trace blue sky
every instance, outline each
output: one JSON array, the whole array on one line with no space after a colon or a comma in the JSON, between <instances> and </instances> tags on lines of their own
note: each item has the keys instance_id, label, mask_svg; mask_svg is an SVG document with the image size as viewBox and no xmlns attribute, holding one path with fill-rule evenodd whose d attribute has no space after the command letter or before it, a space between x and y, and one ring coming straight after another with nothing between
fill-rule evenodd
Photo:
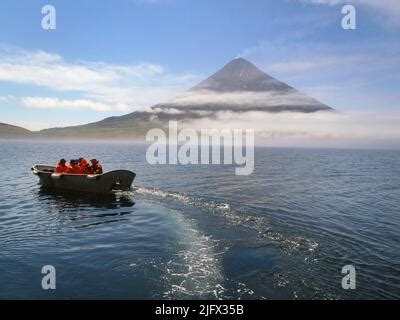
<instances>
[{"instance_id":1,"label":"blue sky","mask_svg":"<svg viewBox=\"0 0 400 320\"><path fill-rule=\"evenodd\" d=\"M172 98L217 70L232 59L239 56L247 58L269 74L340 110L383 110L387 112L399 112L400 89L400 1L394 0L377 1L373 0L273 0L213 0L171 0L67 1L5 0L0 5L0 121L35 129L93 122L109 116L125 114ZM348 2L357 8L357 30L343 30L341 26L341 7ZM51 3L56 9L57 30L42 30L41 25L41 7Z\"/></svg>"}]
</instances>

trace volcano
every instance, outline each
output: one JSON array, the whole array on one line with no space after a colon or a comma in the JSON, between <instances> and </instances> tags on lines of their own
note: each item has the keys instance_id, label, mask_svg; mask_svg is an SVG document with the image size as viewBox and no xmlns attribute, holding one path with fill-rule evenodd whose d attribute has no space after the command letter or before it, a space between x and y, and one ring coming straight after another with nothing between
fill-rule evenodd
<instances>
[{"instance_id":1,"label":"volcano","mask_svg":"<svg viewBox=\"0 0 400 320\"><path fill-rule=\"evenodd\" d=\"M243 58L239 58L231 61L221 69L211 76L183 94L166 103L157 104L152 108L156 110L171 109L199 111L203 110L212 111L230 110L235 111L255 111L278 112L284 111L313 112L324 110L332 110L330 107L298 91L285 83L281 82L259 69L255 65Z\"/></svg>"}]
</instances>

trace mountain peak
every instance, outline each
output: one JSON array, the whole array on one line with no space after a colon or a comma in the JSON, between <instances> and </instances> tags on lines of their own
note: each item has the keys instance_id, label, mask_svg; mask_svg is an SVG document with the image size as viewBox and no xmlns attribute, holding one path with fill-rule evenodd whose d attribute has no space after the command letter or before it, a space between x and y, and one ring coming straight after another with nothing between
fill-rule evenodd
<instances>
[{"instance_id":1,"label":"mountain peak","mask_svg":"<svg viewBox=\"0 0 400 320\"><path fill-rule=\"evenodd\" d=\"M234 65L232 66L238 67L236 66L245 67L251 67L259 69L256 66L249 61L244 58L240 57L239 57L232 60L224 66Z\"/></svg>"},{"instance_id":2,"label":"mountain peak","mask_svg":"<svg viewBox=\"0 0 400 320\"><path fill-rule=\"evenodd\" d=\"M251 91L255 92L266 91L279 91L284 92L293 88L281 82L270 76L258 68L254 64L243 58L236 58L228 63L222 68L211 76L194 87L189 91L195 91L210 90L220 92Z\"/></svg>"}]
</instances>

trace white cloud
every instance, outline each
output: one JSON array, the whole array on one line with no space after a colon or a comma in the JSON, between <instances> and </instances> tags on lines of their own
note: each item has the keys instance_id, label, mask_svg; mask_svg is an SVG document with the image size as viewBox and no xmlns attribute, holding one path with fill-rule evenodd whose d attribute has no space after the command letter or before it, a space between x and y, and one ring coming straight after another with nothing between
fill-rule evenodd
<instances>
[{"instance_id":1,"label":"white cloud","mask_svg":"<svg viewBox=\"0 0 400 320\"><path fill-rule=\"evenodd\" d=\"M59 55L42 51L32 52L2 47L0 51L0 81L22 84L31 84L48 88L57 92L75 92L81 94L83 99L91 100L95 103L109 106L111 110L128 111L143 108L171 98L198 80L199 76L188 74L175 74L167 72L161 65L149 63L141 63L129 65L121 65L82 61L69 62ZM99 108L93 104L89 105L96 110L110 110L103 106Z\"/></svg>"},{"instance_id":2,"label":"white cloud","mask_svg":"<svg viewBox=\"0 0 400 320\"><path fill-rule=\"evenodd\" d=\"M8 102L15 99L15 97L11 95L7 95L5 96L0 96L0 102Z\"/></svg>"},{"instance_id":3,"label":"white cloud","mask_svg":"<svg viewBox=\"0 0 400 320\"><path fill-rule=\"evenodd\" d=\"M348 65L349 63L353 63L361 61L363 57L357 55L348 57L338 56L329 56L316 58L312 58L300 60L294 60L280 63L276 63L269 66L269 70L278 72L299 71L306 71L314 69L318 69L326 67L335 66L339 66Z\"/></svg>"},{"instance_id":4,"label":"white cloud","mask_svg":"<svg viewBox=\"0 0 400 320\"><path fill-rule=\"evenodd\" d=\"M176 115L186 113L184 112L186 111L173 108L150 108L152 109L144 110L149 113L153 113L156 114L161 112L165 114L167 114Z\"/></svg>"},{"instance_id":5,"label":"white cloud","mask_svg":"<svg viewBox=\"0 0 400 320\"><path fill-rule=\"evenodd\" d=\"M68 100L63 99L63 100L57 98L39 97L22 97L21 101L23 105L30 108L47 109L65 109L78 110L84 108L86 108L97 111L108 111L113 109L113 107L105 104L84 99Z\"/></svg>"}]
</instances>

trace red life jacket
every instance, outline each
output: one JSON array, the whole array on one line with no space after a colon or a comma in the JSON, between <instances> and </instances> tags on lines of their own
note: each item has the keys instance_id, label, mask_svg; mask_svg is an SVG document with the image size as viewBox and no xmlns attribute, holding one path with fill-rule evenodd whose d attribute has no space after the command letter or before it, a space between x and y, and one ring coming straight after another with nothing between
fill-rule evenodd
<instances>
[{"instance_id":1,"label":"red life jacket","mask_svg":"<svg viewBox=\"0 0 400 320\"><path fill-rule=\"evenodd\" d=\"M83 173L86 172L86 167L88 163L86 159L82 159L80 163L80 167L81 167Z\"/></svg>"},{"instance_id":2,"label":"red life jacket","mask_svg":"<svg viewBox=\"0 0 400 320\"><path fill-rule=\"evenodd\" d=\"M68 168L65 164L63 165L59 163L56 168L55 171L57 173L66 173L68 169Z\"/></svg>"},{"instance_id":3,"label":"red life jacket","mask_svg":"<svg viewBox=\"0 0 400 320\"><path fill-rule=\"evenodd\" d=\"M82 168L77 165L69 165L68 168L67 173L72 174L82 174Z\"/></svg>"}]
</instances>

